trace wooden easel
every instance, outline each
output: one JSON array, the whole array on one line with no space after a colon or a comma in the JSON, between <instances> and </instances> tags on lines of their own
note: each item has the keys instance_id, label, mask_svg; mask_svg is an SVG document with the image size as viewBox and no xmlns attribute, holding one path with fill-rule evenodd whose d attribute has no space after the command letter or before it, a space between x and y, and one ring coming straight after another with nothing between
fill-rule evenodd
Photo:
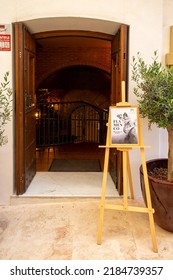
<instances>
[{"instance_id":1,"label":"wooden easel","mask_svg":"<svg viewBox=\"0 0 173 280\"><path fill-rule=\"evenodd\" d=\"M104 209L112 209L117 210L137 212L148 213L151 233L152 239L153 251L157 253L158 251L156 239L155 227L153 214L154 210L152 207L148 179L146 164L144 149L149 147L143 145L142 140L142 134L141 130L140 119L138 119L138 136L139 140L137 145L127 144L112 144L111 137L111 131L110 111L109 116L108 122L107 133L106 146L100 146L101 148L105 148L105 154L103 175L102 184L102 191L101 196L100 209L98 229L98 235L97 244L100 245L102 241L102 231L104 215ZM123 201L122 205L106 204L105 202L106 190L107 176L108 170L109 156L110 148L115 148L123 153ZM134 197L131 172L129 156L128 152L134 148L139 148L140 150L143 170L146 196L147 207L143 207L129 206L128 203L128 196L127 181L127 177L129 180L130 196L133 200ZM121 107L126 108L131 106L131 104L125 101L125 84L126 83L122 82L122 102L116 104L116 107Z\"/></svg>"}]
</instances>

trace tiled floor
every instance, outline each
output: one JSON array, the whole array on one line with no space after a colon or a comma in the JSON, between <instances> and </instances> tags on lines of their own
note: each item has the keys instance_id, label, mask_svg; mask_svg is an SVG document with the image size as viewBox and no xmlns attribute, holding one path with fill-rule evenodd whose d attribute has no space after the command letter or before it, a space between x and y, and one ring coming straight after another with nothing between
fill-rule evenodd
<instances>
[{"instance_id":1,"label":"tiled floor","mask_svg":"<svg viewBox=\"0 0 173 280\"><path fill-rule=\"evenodd\" d=\"M34 178L29 187L23 196L42 196L75 197L100 197L101 195L102 178L103 174L102 172L37 172ZM114 184L110 175L108 173L107 184L107 190L106 195L108 196L115 197L119 196Z\"/></svg>"},{"instance_id":2,"label":"tiled floor","mask_svg":"<svg viewBox=\"0 0 173 280\"><path fill-rule=\"evenodd\" d=\"M98 144L90 143L78 143L74 144L64 145L58 147L47 149L49 148L37 149L36 154L36 163L37 171L48 171L53 159L56 158L61 158L88 159L99 159L100 161L101 168L103 169L104 161L104 153L105 153L104 149L98 147Z\"/></svg>"}]
</instances>

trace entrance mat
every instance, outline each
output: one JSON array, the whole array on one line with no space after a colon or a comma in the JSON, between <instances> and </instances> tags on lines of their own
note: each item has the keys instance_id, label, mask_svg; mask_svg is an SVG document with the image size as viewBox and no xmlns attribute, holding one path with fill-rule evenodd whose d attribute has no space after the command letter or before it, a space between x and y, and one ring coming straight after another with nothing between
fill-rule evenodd
<instances>
[{"instance_id":1,"label":"entrance mat","mask_svg":"<svg viewBox=\"0 0 173 280\"><path fill-rule=\"evenodd\" d=\"M100 162L98 159L54 159L49 169L50 172L99 172L101 171Z\"/></svg>"}]
</instances>

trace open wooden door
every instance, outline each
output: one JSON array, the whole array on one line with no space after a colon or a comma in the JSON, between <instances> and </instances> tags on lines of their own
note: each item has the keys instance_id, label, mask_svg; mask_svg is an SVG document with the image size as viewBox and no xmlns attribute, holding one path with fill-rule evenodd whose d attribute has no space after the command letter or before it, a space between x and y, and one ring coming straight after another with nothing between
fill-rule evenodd
<instances>
[{"instance_id":1,"label":"open wooden door","mask_svg":"<svg viewBox=\"0 0 173 280\"><path fill-rule=\"evenodd\" d=\"M121 85L122 81L125 81L126 97L127 99L127 93L128 83L127 79L128 67L128 31L129 27L126 25L122 24L119 30L112 41L111 51L112 65L111 87L111 93L110 104L115 106L117 102L121 102L122 100L121 89ZM117 156L116 166L117 170L117 185L120 196L123 192L122 159L122 153L118 151L116 152ZM111 152L115 154L115 150Z\"/></svg>"},{"instance_id":2,"label":"open wooden door","mask_svg":"<svg viewBox=\"0 0 173 280\"><path fill-rule=\"evenodd\" d=\"M35 154L36 146L35 119L35 106L36 102L35 91L35 43L31 35L27 30L25 26L21 23L14 23L15 49L15 88L16 92L15 99L15 140L16 155L15 162L15 173L16 191L17 195L24 193L32 180L36 172L36 152Z\"/></svg>"},{"instance_id":3,"label":"open wooden door","mask_svg":"<svg viewBox=\"0 0 173 280\"><path fill-rule=\"evenodd\" d=\"M112 65L111 94L111 99L110 101L111 105L116 105L117 102L121 102L122 101L121 90L121 82L125 80L126 87L125 85L126 91L126 97L127 95L127 87L128 87L127 83L127 79L128 65L127 67L128 59L128 26L123 24L122 24L120 28L112 41L111 51Z\"/></svg>"}]
</instances>

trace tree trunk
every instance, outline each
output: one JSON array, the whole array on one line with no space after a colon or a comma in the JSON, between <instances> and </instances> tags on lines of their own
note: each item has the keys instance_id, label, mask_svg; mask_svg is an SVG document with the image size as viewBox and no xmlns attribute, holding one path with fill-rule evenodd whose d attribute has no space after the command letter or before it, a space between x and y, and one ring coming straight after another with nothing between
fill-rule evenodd
<instances>
[{"instance_id":1,"label":"tree trunk","mask_svg":"<svg viewBox=\"0 0 173 280\"><path fill-rule=\"evenodd\" d=\"M171 181L172 183L173 179L173 126L172 128L171 126L167 128L168 134L168 181Z\"/></svg>"}]
</instances>

